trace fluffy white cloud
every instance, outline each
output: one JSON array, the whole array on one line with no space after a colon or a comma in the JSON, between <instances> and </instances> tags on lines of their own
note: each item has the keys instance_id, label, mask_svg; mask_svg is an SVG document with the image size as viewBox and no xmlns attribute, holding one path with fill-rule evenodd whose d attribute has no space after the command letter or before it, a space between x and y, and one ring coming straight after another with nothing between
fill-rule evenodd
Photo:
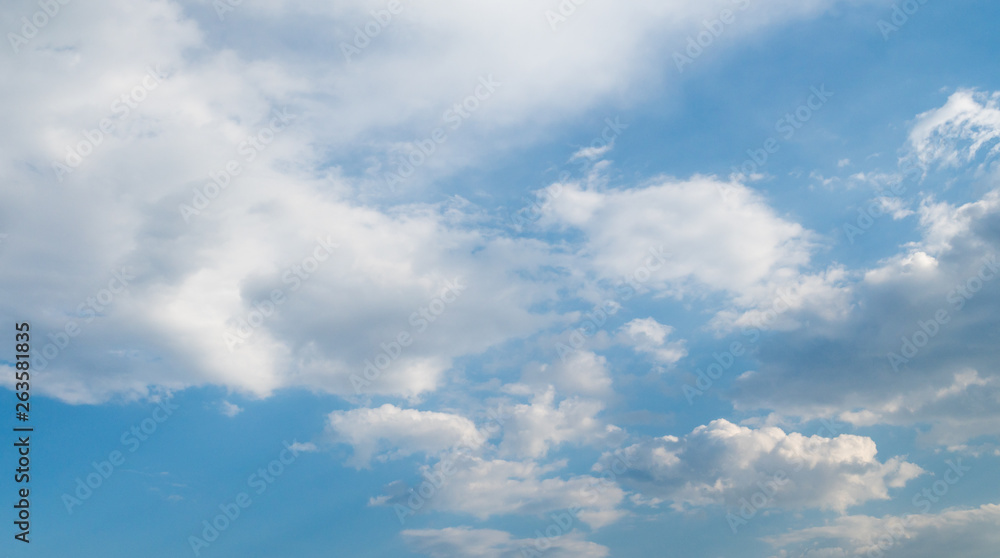
<instances>
[{"instance_id":1,"label":"fluffy white cloud","mask_svg":"<svg viewBox=\"0 0 1000 558\"><path fill-rule=\"evenodd\" d=\"M522 372L522 382L543 394L549 385L554 386L561 393L597 397L606 396L611 392L612 381L607 368L607 359L590 351L578 350L567 354L566 358L550 364L529 363Z\"/></svg>"},{"instance_id":2,"label":"fluffy white cloud","mask_svg":"<svg viewBox=\"0 0 1000 558\"><path fill-rule=\"evenodd\" d=\"M638 351L650 354L656 361L665 364L673 364L688 354L683 340L667 342L667 337L675 330L671 327L661 324L652 318L639 319L637 318L623 325L620 329L619 340L633 347Z\"/></svg>"},{"instance_id":3,"label":"fluffy white cloud","mask_svg":"<svg viewBox=\"0 0 1000 558\"><path fill-rule=\"evenodd\" d=\"M564 399L555 405L555 390L550 387L544 392L536 394L531 403L515 405L504 409L505 420L502 441L498 447L502 455L533 458L544 457L552 447L565 443L586 444L613 444L625 436L620 428L606 423L596 416L605 408L601 401L574 397Z\"/></svg>"},{"instance_id":4,"label":"fluffy white cloud","mask_svg":"<svg viewBox=\"0 0 1000 558\"><path fill-rule=\"evenodd\" d=\"M936 558L942 556L958 558L990 558L996 555L996 550L1000 545L1000 505L988 504L976 509L949 509L937 514L919 514L897 517L846 516L837 518L823 526L804 529L769 538L770 543L782 549L775 558L847 558L859 556L905 556L909 558Z\"/></svg>"},{"instance_id":5,"label":"fluffy white cloud","mask_svg":"<svg viewBox=\"0 0 1000 558\"><path fill-rule=\"evenodd\" d=\"M514 539L510 533L489 529L474 529L465 527L434 530L405 530L402 534L411 548L432 558L453 558L459 556L473 556L485 558L521 558L526 554L520 549L527 548L531 552L540 552L536 549L537 539ZM609 555L609 549L601 545L583 540L583 536L577 532L569 532L551 540L545 540L543 544L551 544L544 549L544 555L556 558L603 558Z\"/></svg>"},{"instance_id":6,"label":"fluffy white cloud","mask_svg":"<svg viewBox=\"0 0 1000 558\"><path fill-rule=\"evenodd\" d=\"M334 442L352 445L354 452L348 463L358 468L368 467L372 458L378 454L380 459L385 460L421 452L432 455L456 448L476 449L482 445L485 438L470 420L457 415L437 412L402 409L386 403L381 407L373 409L358 409L332 412L329 416L329 428Z\"/></svg>"},{"instance_id":7,"label":"fluffy white cloud","mask_svg":"<svg viewBox=\"0 0 1000 558\"><path fill-rule=\"evenodd\" d=\"M1000 143L995 142L1000 136L1000 91L989 94L971 90L959 90L950 96L945 106L919 114L908 137L910 153L921 166L936 166L955 167L970 163L983 148L988 150L987 157L1000 153Z\"/></svg>"},{"instance_id":8,"label":"fluffy white cloud","mask_svg":"<svg viewBox=\"0 0 1000 558\"><path fill-rule=\"evenodd\" d=\"M753 323L757 327L795 329L803 324L790 313L761 325L762 317L776 306L787 303L796 312L811 310L833 315L842 315L847 298L843 284L845 271L837 266L819 273L809 270L818 235L778 215L766 202L761 194L733 178L726 182L715 177L696 176L686 180L661 177L633 189L610 189L592 177L585 183L562 184L558 190L550 187L545 216L538 222L555 230L582 233L582 239L575 244L581 261L575 264L614 286L616 299L628 301L638 292L651 291L657 296L698 298L709 293L727 294L726 303L718 309L711 326L720 331L729 331ZM636 321L627 327L637 336L644 327L647 341L637 346L652 353L668 364L686 355L677 343L652 351L662 332Z\"/></svg>"},{"instance_id":9,"label":"fluffy white cloud","mask_svg":"<svg viewBox=\"0 0 1000 558\"><path fill-rule=\"evenodd\" d=\"M766 498L766 506L790 509L821 508L841 511L868 501L889 499L889 488L899 488L923 472L921 468L900 458L879 462L875 444L870 438L843 434L834 438L788 433L774 427L751 429L719 419L706 426L700 426L683 438L667 436L646 441L624 448L621 458L629 466L619 478L627 485L634 484L646 495L669 501L674 508L681 509L691 506L722 505L736 508L743 498L749 500L760 491ZM598 470L612 470L614 457L606 456Z\"/></svg>"},{"instance_id":10,"label":"fluffy white cloud","mask_svg":"<svg viewBox=\"0 0 1000 558\"><path fill-rule=\"evenodd\" d=\"M726 291L736 295L754 295L777 280L797 275L799 269L810 262L811 234L800 225L781 219L759 194L740 183L720 181L710 177L696 177L686 181L661 178L644 187L625 190L608 190L572 184L565 185L561 194L551 201L543 224L579 230L586 235L584 252L589 255L594 269L608 279L624 280L668 294L679 295L697 288Z\"/></svg>"}]
</instances>

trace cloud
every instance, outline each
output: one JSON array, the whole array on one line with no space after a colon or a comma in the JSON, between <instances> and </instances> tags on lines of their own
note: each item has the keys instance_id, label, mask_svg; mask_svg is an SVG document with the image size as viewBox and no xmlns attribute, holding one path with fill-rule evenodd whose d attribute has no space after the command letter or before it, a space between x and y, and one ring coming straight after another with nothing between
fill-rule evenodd
<instances>
[{"instance_id":1,"label":"cloud","mask_svg":"<svg viewBox=\"0 0 1000 558\"><path fill-rule=\"evenodd\" d=\"M550 387L544 392L536 394L531 403L504 408L505 420L503 438L499 446L501 455L534 458L544 457L552 447L567 443L593 445L612 444L624 437L622 430L601 420L596 417L605 408L601 401L573 397L567 398L555 405L555 390Z\"/></svg>"},{"instance_id":2,"label":"cloud","mask_svg":"<svg viewBox=\"0 0 1000 558\"><path fill-rule=\"evenodd\" d=\"M989 94L973 90L963 89L952 94L944 106L918 115L908 137L909 154L922 166L957 167L971 162L981 150L988 148L988 157L1000 153L1000 144L995 142L1000 136L1000 91Z\"/></svg>"},{"instance_id":3,"label":"cloud","mask_svg":"<svg viewBox=\"0 0 1000 558\"><path fill-rule=\"evenodd\" d=\"M493 74L504 86L467 124L488 132L496 141L480 142L470 134L470 142L446 142L426 165L438 173L489 155L511 144L535 140L545 128L607 101L626 103L638 96L627 85L647 85L663 78L664 67L646 61L650 48L667 55L686 46L687 37L703 30L702 21L718 18L721 10L734 8L733 0L711 0L697 3L644 0L617 5L582 4L565 23L551 24L547 13L559 8L529 0L490 0L471 5L455 0L426 4L404 2L402 9L357 56L341 56L345 46L355 41L356 29L372 20L371 10L385 10L385 3L375 0L354 0L333 5L315 0L307 2L278 2L240 6L239 18L253 22L261 36L285 37L289 27L303 29L302 20L313 23L302 31L315 40L316 51L298 52L276 40L264 45L240 45L252 55L284 58L297 75L309 75L322 86L324 121L338 124L316 132L326 144L341 145L368 130L378 133L363 136L380 151L391 145L405 145L440 124L440 114L470 93L480 75ZM831 0L790 1L763 0L741 14L740 24L726 32L735 42L798 20L817 16L842 2ZM374 168L379 177L392 164Z\"/></svg>"},{"instance_id":4,"label":"cloud","mask_svg":"<svg viewBox=\"0 0 1000 558\"><path fill-rule=\"evenodd\" d=\"M335 411L328 416L329 428L334 442L348 444L354 448L354 454L347 462L358 469L368 467L374 456L383 461L410 455L418 452L434 455L458 447L475 449L482 445L484 438L476 428L472 421L457 415L437 412L402 409L389 404L373 409L356 409L348 411Z\"/></svg>"},{"instance_id":5,"label":"cloud","mask_svg":"<svg viewBox=\"0 0 1000 558\"><path fill-rule=\"evenodd\" d=\"M661 324L652 318L640 319L636 318L623 325L619 331L619 340L624 344L632 346L638 351L651 355L655 361L668 365L676 362L688 354L683 340L667 342L667 337L675 330L671 327Z\"/></svg>"},{"instance_id":6,"label":"cloud","mask_svg":"<svg viewBox=\"0 0 1000 558\"><path fill-rule=\"evenodd\" d=\"M586 159L593 160L601 157L612 150L614 146L612 142L600 147L588 147L582 148L577 151L570 157L570 161L573 161L581 159Z\"/></svg>"},{"instance_id":7,"label":"cloud","mask_svg":"<svg viewBox=\"0 0 1000 558\"><path fill-rule=\"evenodd\" d=\"M220 412L224 415L231 418L234 417L243 411L243 409L237 405L229 402L230 401L221 401Z\"/></svg>"},{"instance_id":8,"label":"cloud","mask_svg":"<svg viewBox=\"0 0 1000 558\"><path fill-rule=\"evenodd\" d=\"M794 531L766 539L773 545L782 549L777 558L845 558L857 556L905 556L909 558L936 558L942 556L957 558L989 558L996 555L996 550L1000 545L1000 505L988 504L974 509L949 509L937 514L918 514L903 516L847 516L836 518L826 525Z\"/></svg>"},{"instance_id":9,"label":"cloud","mask_svg":"<svg viewBox=\"0 0 1000 558\"><path fill-rule=\"evenodd\" d=\"M294 452L313 452L318 451L318 447L313 443L309 442L305 443L300 443L295 440L288 448Z\"/></svg>"},{"instance_id":10,"label":"cloud","mask_svg":"<svg viewBox=\"0 0 1000 558\"><path fill-rule=\"evenodd\" d=\"M728 293L747 306L799 273L810 262L814 235L798 224L780 218L757 192L737 182L723 182L715 178L697 176L685 181L659 177L645 186L629 189L604 189L576 184L565 185L561 194L550 202L541 224L557 228L578 231L585 236L579 251L598 276L618 284L622 290L647 288L660 295L681 296L717 292Z\"/></svg>"},{"instance_id":11,"label":"cloud","mask_svg":"<svg viewBox=\"0 0 1000 558\"><path fill-rule=\"evenodd\" d=\"M923 473L921 468L900 458L879 462L875 444L870 438L848 435L826 438L785 432L775 427L752 429L718 419L705 426L699 426L683 438L668 436L647 440L625 448L622 457L628 464L628 470L620 477L622 484L636 486L646 495L669 501L674 509L715 505L736 508L742 499L748 499L768 485L767 506L788 509L830 509L840 511L873 500L889 500L889 489L903 487L907 481ZM597 470L610 470L612 457L607 455Z\"/></svg>"},{"instance_id":12,"label":"cloud","mask_svg":"<svg viewBox=\"0 0 1000 558\"><path fill-rule=\"evenodd\" d=\"M607 368L607 359L590 351L580 350L569 353L565 358L550 364L529 363L523 370L521 381L543 393L549 385L554 386L559 393L597 397L608 396L611 392L612 381Z\"/></svg>"},{"instance_id":13,"label":"cloud","mask_svg":"<svg viewBox=\"0 0 1000 558\"><path fill-rule=\"evenodd\" d=\"M440 479L439 486L421 507L443 512L469 514L481 520L508 515L531 515L541 517L548 513L578 508L577 517L584 523L594 528L614 523L626 514L618 508L625 498L625 492L614 483L590 476L580 475L561 478L552 476L567 464L563 461L544 465L531 461L511 461L499 459L488 459L465 453L445 455L436 465L420 467L423 478ZM375 505L408 505L409 493L373 499Z\"/></svg>"},{"instance_id":14,"label":"cloud","mask_svg":"<svg viewBox=\"0 0 1000 558\"><path fill-rule=\"evenodd\" d=\"M467 527L459 527L434 530L405 530L402 534L409 547L432 558L452 558L458 556L474 556L484 558L519 558L525 555L520 549L525 548L535 551L536 539L514 539L510 533L489 529L474 529ZM583 540L583 536L576 531L561 535L550 542L551 546L546 548L544 555L556 558L603 558L610 555L609 549L601 545Z\"/></svg>"},{"instance_id":15,"label":"cloud","mask_svg":"<svg viewBox=\"0 0 1000 558\"><path fill-rule=\"evenodd\" d=\"M0 188L5 200L0 216L8 229L0 259L4 270L32 261L28 272L0 274L0 289L21 294L2 308L12 315L35 315L38 329L54 335L72 322L83 329L41 372L45 394L76 404L142 398L153 389L217 385L259 398L289 386L356 397L351 379L402 332L413 333L408 318L439 294L445 281L462 276L470 290L365 390L365 394L415 398L441 388L455 360L539 332L560 318L536 310L566 286L538 278L541 265L573 267L543 242L512 239L485 227L476 213L441 204L406 204L386 197L383 176L422 139L445 123L445 112L465 101L490 75L503 84L423 167L426 183L502 153L508 145L531 146L549 129L619 97L623 85L649 83L662 69L643 62L651 36L661 49L678 43L730 2L590 4L554 33L541 6L531 1L409 5L354 62L333 56L383 4L371 1L243 3L221 23L211 4L181 5L163 0L109 0L90 10L64 10L16 55L7 56L3 102L19 108L0 144ZM692 277L715 288L742 288L737 279L745 272L750 283L803 259L796 225L774 219L761 203L749 201L744 213L710 210L706 224L747 216L749 239L719 256L738 258L735 266L691 257L680 258L677 281ZM773 0L750 10L734 39L822 13L837 2ZM607 194L620 221L625 205L649 201L669 218L669 204L709 204L693 184ZM292 294L285 273L311 255L317 239L331 237L340 245L335 255ZM224 340L277 288L287 301L233 352ZM126 291L95 311L80 310L126 265L136 272ZM636 267L602 249L594 263L609 274ZM612 251L637 230L604 240L619 223L590 231ZM716 236L690 224L684 232L704 241L735 240L729 230ZM292 117L279 133L265 132L276 111ZM207 203L198 216L181 217L179 206ZM154 88L142 89L150 71L161 77ZM72 167L68 174L53 171L53 162ZM637 241L651 241L659 232L655 227ZM741 253L759 242L764 249ZM412 196L423 191L416 178Z\"/></svg>"},{"instance_id":16,"label":"cloud","mask_svg":"<svg viewBox=\"0 0 1000 558\"><path fill-rule=\"evenodd\" d=\"M796 315L797 320L810 322L809 330L759 336L759 373L742 377L733 385L732 396L738 409L773 409L785 414L811 418L835 415L854 424L930 425L919 437L925 444L958 445L978 436L999 434L1000 403L995 365L999 355L993 333L998 326L995 309L1000 303L1000 264L996 250L1000 236L1000 190L990 190L980 200L958 205L926 199L919 208L921 239L844 284L846 298L839 316L807 310Z\"/></svg>"}]
</instances>

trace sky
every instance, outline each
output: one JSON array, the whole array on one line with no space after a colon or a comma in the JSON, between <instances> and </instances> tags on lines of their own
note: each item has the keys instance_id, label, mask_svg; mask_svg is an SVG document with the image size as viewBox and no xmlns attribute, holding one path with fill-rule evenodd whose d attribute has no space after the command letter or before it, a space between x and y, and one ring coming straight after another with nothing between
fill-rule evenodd
<instances>
[{"instance_id":1,"label":"sky","mask_svg":"<svg viewBox=\"0 0 1000 558\"><path fill-rule=\"evenodd\" d=\"M994 558L1000 541L1000 86L995 57L1000 4L978 0L469 0L312 0L10 0L0 10L3 125L0 129L0 291L3 441L0 488L3 557L93 556L412 557Z\"/></svg>"}]
</instances>

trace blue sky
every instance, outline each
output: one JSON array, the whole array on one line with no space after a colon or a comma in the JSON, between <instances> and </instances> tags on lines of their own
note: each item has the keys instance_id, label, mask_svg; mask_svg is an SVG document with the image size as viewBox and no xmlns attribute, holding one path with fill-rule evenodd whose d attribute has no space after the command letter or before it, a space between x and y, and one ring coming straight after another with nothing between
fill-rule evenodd
<instances>
[{"instance_id":1,"label":"blue sky","mask_svg":"<svg viewBox=\"0 0 1000 558\"><path fill-rule=\"evenodd\" d=\"M1 386L14 427L14 322L32 325L31 544L15 541L11 506L4 515L3 556L256 556L571 557L694 556L710 558L993 557L1000 541L998 331L1000 224L1000 93L994 52L1000 6L981 1L791 0L631 2L391 2L107 0L87 6L14 2L0 10L9 45L0 56L8 116L0 141L0 312L11 327ZM4 473L0 493L13 504L19 485ZM700 35L708 38L697 57L686 49ZM15 464L9 432L2 467Z\"/></svg>"}]
</instances>

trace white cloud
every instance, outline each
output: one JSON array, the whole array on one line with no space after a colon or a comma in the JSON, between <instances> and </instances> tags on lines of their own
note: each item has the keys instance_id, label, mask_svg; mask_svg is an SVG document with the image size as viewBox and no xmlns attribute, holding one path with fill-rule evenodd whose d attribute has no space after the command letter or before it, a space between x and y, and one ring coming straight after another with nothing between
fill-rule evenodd
<instances>
[{"instance_id":1,"label":"white cloud","mask_svg":"<svg viewBox=\"0 0 1000 558\"><path fill-rule=\"evenodd\" d=\"M997 325L995 309L1000 302L1000 268L995 247L1000 239L1000 190L991 190L976 201L958 205L926 199L919 208L922 238L855 278L842 282L842 301L834 306L845 311L832 315L809 307L795 316L797 320L810 322L809 331L790 331L780 335L760 337L761 365L756 374L743 377L734 385L733 397L738 409L772 409L784 414L810 418L839 415L842 419L859 425L892 424L904 426L930 424L920 435L921 442L954 447L979 436L1000 434L1000 400L994 363L1000 358L993 334Z\"/></svg>"},{"instance_id":2,"label":"white cloud","mask_svg":"<svg viewBox=\"0 0 1000 558\"><path fill-rule=\"evenodd\" d=\"M438 511L469 514L481 520L503 515L532 515L542 517L549 513L579 508L577 516L581 522L595 528L614 523L626 514L618 508L625 499L625 493L617 484L590 476L571 476L564 479L553 475L567 464L562 461L546 465L530 461L490 460L468 454L449 454L435 465L421 467L422 475L427 478L439 478L444 480L423 506ZM406 506L409 494L376 499L373 504Z\"/></svg>"},{"instance_id":3,"label":"white cloud","mask_svg":"<svg viewBox=\"0 0 1000 558\"><path fill-rule=\"evenodd\" d=\"M318 451L318 447L314 443L310 442L302 443L295 441L288 448L294 452L313 452Z\"/></svg>"},{"instance_id":4,"label":"white cloud","mask_svg":"<svg viewBox=\"0 0 1000 558\"><path fill-rule=\"evenodd\" d=\"M510 533L489 529L474 529L465 527L434 530L407 530L401 533L411 548L432 558L452 558L460 556L483 558L522 558L525 554L521 549L526 548L533 552L541 552L536 549L536 539L514 539ZM543 543L551 545L545 548L544 555L554 558L603 558L610 555L609 549L601 545L583 540L583 536L577 532L570 532Z\"/></svg>"},{"instance_id":5,"label":"white cloud","mask_svg":"<svg viewBox=\"0 0 1000 558\"><path fill-rule=\"evenodd\" d=\"M241 407L228 401L221 401L220 412L224 415L231 418L234 417L243 411Z\"/></svg>"},{"instance_id":6,"label":"white cloud","mask_svg":"<svg viewBox=\"0 0 1000 558\"><path fill-rule=\"evenodd\" d=\"M335 411L329 415L329 428L334 442L352 445L354 453L347 463L357 468L368 467L372 458L376 456L382 461L420 452L433 455L458 447L473 449L480 447L485 439L470 420L453 414L399 408L387 403L381 407L373 409L356 409L348 411Z\"/></svg>"},{"instance_id":7,"label":"white cloud","mask_svg":"<svg viewBox=\"0 0 1000 558\"><path fill-rule=\"evenodd\" d=\"M683 340L667 342L667 337L674 332L674 328L661 324L651 317L643 319L634 319L620 327L619 340L625 344L630 345L640 352L648 353L658 362L664 364L673 364L688 354Z\"/></svg>"},{"instance_id":8,"label":"white cloud","mask_svg":"<svg viewBox=\"0 0 1000 558\"><path fill-rule=\"evenodd\" d=\"M678 296L715 291L729 292L742 306L749 306L798 274L810 262L814 235L798 224L780 218L758 193L742 184L698 176L686 181L660 178L643 187L628 189L603 189L572 184L565 185L561 194L551 201L542 224L581 231L586 236L580 251L599 276L620 284L622 289L648 288L659 294Z\"/></svg>"},{"instance_id":9,"label":"white cloud","mask_svg":"<svg viewBox=\"0 0 1000 558\"><path fill-rule=\"evenodd\" d=\"M991 186L977 198L966 202L940 201L935 194L922 193L907 205L897 200L885 206L893 218L905 217L913 204L919 219L918 237L895 254L866 269L844 272L836 282L836 297L810 296L812 303L787 314L798 323L809 323L808 331L776 327L783 333L750 336L749 340L757 345L760 365L754 374L741 375L728 394L738 410L767 410L803 418L834 416L857 425L889 424L903 426L925 425L918 436L920 443L959 448L974 438L1000 435L1000 393L995 364L1000 357L994 333L998 324L995 310L1000 303L1000 264L996 248L1000 242L1000 189ZM954 167L967 164L984 151L995 154L998 122L997 96L959 90L943 107L918 115L903 152L927 166ZM860 178L878 185L903 178L874 173Z\"/></svg>"},{"instance_id":10,"label":"white cloud","mask_svg":"<svg viewBox=\"0 0 1000 558\"><path fill-rule=\"evenodd\" d=\"M580 350L569 353L565 358L550 364L531 363L524 368L521 381L531 386L536 390L543 393L550 384L560 393L601 398L610 394L612 383L607 367L607 359L590 351Z\"/></svg>"},{"instance_id":11,"label":"white cloud","mask_svg":"<svg viewBox=\"0 0 1000 558\"><path fill-rule=\"evenodd\" d=\"M607 424L596 416L605 408L601 401L573 397L567 398L555 405L555 390L550 387L544 392L536 394L530 404L520 404L503 410L505 417L503 439L498 448L502 455L535 458L544 457L551 448L565 443L586 444L612 444L624 437L620 428Z\"/></svg>"},{"instance_id":12,"label":"white cloud","mask_svg":"<svg viewBox=\"0 0 1000 558\"><path fill-rule=\"evenodd\" d=\"M570 157L570 161L574 161L580 159L586 159L593 160L601 157L613 149L613 142L612 142L600 147L588 147L582 148L577 151Z\"/></svg>"},{"instance_id":13,"label":"white cloud","mask_svg":"<svg viewBox=\"0 0 1000 558\"><path fill-rule=\"evenodd\" d=\"M765 485L771 487L766 506L788 509L820 508L842 511L869 501L889 499L889 488L899 488L923 472L919 467L900 458L893 458L881 463L876 457L876 445L870 438L843 434L834 438L787 433L777 427L747 428L719 419L706 426L700 426L683 438L668 436L649 440L624 448L623 453L629 469L619 479L627 486L634 483L645 494L669 501L678 510L693 506L720 505L736 508L742 499L749 499ZM599 470L610 469L612 457L607 455Z\"/></svg>"},{"instance_id":14,"label":"white cloud","mask_svg":"<svg viewBox=\"0 0 1000 558\"><path fill-rule=\"evenodd\" d=\"M353 396L350 376L409 325L408 317L439 293L443 280L464 276L471 289L423 338L397 360L366 393L416 398L440 387L455 360L539 331L558 318L529 310L558 294L557 286L529 278L539 265L569 265L542 243L510 239L478 228L475 216L440 206L409 205L378 209L369 203L389 166L387 157L441 126L443 113L475 91L481 77L493 74L502 86L444 147L424 165L428 178L452 173L514 145L523 146L541 139L523 130L567 121L618 96L624 84L645 83L659 71L642 61L652 36L660 49L684 37L730 2L640 2L617 5L589 4L555 33L548 25L543 7L532 1L410 5L353 64L332 56L381 1L243 3L220 24L211 4L110 0L85 11L67 7L19 53L2 57L0 100L17 108L0 143L3 214L9 232L0 261L9 270L31 261L28 272L0 274L0 289L21 294L5 308L13 315L35 315L39 329L54 333L79 316L78 308L126 264L138 273L128 290L87 323L84 333L42 372L44 393L76 404L148 396L150 389L216 385L261 398L287 386ZM692 276L714 287L735 288L732 270L749 273L750 281L802 260L802 250L774 248L772 240L796 244L797 226L763 217L746 222L751 240L772 248L744 255L733 269L690 257L676 279ZM222 339L234 321L248 316L255 302L283 284L282 272L309 255L317 237L331 235L342 247L240 350L230 353ZM772 0L750 11L734 38L821 13L837 2ZM204 213L187 224L177 210L234 158L242 169ZM273 109L287 108L296 120L249 163L237 146L268 123ZM50 166L85 143L104 117L116 125L61 184ZM159 66L164 79L121 121L113 104ZM692 187L641 190L660 202L706 202ZM611 272L617 263L605 252L596 263ZM15 13L0 14L8 29L19 27ZM298 25L305 14L321 33ZM367 171L348 164L361 160L372 161ZM316 47L305 51L288 46L305 42ZM281 41L292 32L302 41ZM624 192L609 199L632 200Z\"/></svg>"},{"instance_id":15,"label":"white cloud","mask_svg":"<svg viewBox=\"0 0 1000 558\"><path fill-rule=\"evenodd\" d=\"M1000 153L1000 144L995 143L1000 134L1000 92L991 94L970 90L960 90L951 95L944 106L918 115L908 138L910 152L922 166L956 167L971 162L982 149L989 148L988 157Z\"/></svg>"},{"instance_id":16,"label":"white cloud","mask_svg":"<svg viewBox=\"0 0 1000 558\"><path fill-rule=\"evenodd\" d=\"M937 558L943 556L954 558L992 558L1000 544L1000 505L988 504L975 509L949 509L937 514L918 514L899 517L844 516L835 519L824 526L802 529L766 539L773 545L782 549L777 558L846 558L858 556L905 556L909 558Z\"/></svg>"}]
</instances>

